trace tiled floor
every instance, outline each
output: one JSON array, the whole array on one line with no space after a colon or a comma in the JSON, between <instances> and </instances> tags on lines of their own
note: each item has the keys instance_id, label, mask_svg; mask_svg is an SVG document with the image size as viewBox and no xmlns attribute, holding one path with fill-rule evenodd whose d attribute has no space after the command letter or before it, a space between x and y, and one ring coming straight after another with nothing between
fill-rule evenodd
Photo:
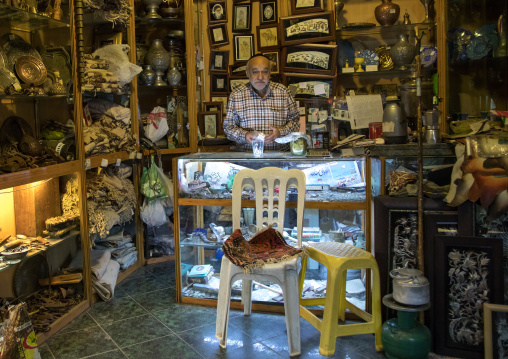
<instances>
[{"instance_id":1,"label":"tiled floor","mask_svg":"<svg viewBox=\"0 0 508 359\"><path fill-rule=\"evenodd\" d=\"M284 316L277 314L254 313L249 317L244 317L241 311L232 311L229 324L227 349L221 349L215 336L216 308L175 304L175 289L174 268L172 263L160 263L139 269L116 288L114 301L108 302L98 302L62 330L40 346L42 359L78 359L82 358L105 359L124 359L207 358L264 359L289 357ZM368 334L341 338L338 339L334 358L362 359L367 358L384 358L384 355L375 351L374 336ZM305 320L301 319L301 358L323 358L319 353L319 332Z\"/></svg>"}]
</instances>

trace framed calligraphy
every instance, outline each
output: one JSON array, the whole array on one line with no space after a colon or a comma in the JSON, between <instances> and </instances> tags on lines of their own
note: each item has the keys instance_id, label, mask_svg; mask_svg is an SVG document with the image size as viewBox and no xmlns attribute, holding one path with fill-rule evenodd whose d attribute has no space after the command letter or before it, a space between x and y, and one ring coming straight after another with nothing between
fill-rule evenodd
<instances>
[{"instance_id":1,"label":"framed calligraphy","mask_svg":"<svg viewBox=\"0 0 508 359\"><path fill-rule=\"evenodd\" d=\"M484 311L484 337L485 341L484 350L484 358L500 359L508 357L508 341L506 337L508 333L508 305L504 305L485 303L483 304Z\"/></svg>"},{"instance_id":2,"label":"framed calligraphy","mask_svg":"<svg viewBox=\"0 0 508 359\"><path fill-rule=\"evenodd\" d=\"M249 79L247 77L243 76L231 76L229 79L229 88L230 92L234 92L237 89L245 84L249 83Z\"/></svg>"},{"instance_id":3,"label":"framed calligraphy","mask_svg":"<svg viewBox=\"0 0 508 359\"><path fill-rule=\"evenodd\" d=\"M289 75L283 74L283 84L287 87L294 98L311 98L316 97L329 99L335 87L335 76L315 75L309 78L309 75L301 74L293 74Z\"/></svg>"},{"instance_id":4,"label":"framed calligraphy","mask_svg":"<svg viewBox=\"0 0 508 359\"><path fill-rule=\"evenodd\" d=\"M211 73L210 76L211 85L210 86L210 94L213 95L227 95L228 91L227 92L228 76L227 74L217 73Z\"/></svg>"},{"instance_id":5,"label":"framed calligraphy","mask_svg":"<svg viewBox=\"0 0 508 359\"><path fill-rule=\"evenodd\" d=\"M210 72L227 72L229 63L229 51L216 51L212 50L210 54L210 64L209 68Z\"/></svg>"},{"instance_id":6,"label":"framed calligraphy","mask_svg":"<svg viewBox=\"0 0 508 359\"><path fill-rule=\"evenodd\" d=\"M233 76L246 76L246 66L247 62L246 61L244 62L238 62L234 64L229 66L229 74Z\"/></svg>"},{"instance_id":7,"label":"framed calligraphy","mask_svg":"<svg viewBox=\"0 0 508 359\"><path fill-rule=\"evenodd\" d=\"M228 36L227 25L226 23L219 23L221 24L211 25L208 28L208 32L210 47L220 47L229 44L229 40Z\"/></svg>"},{"instance_id":8,"label":"framed calligraphy","mask_svg":"<svg viewBox=\"0 0 508 359\"><path fill-rule=\"evenodd\" d=\"M266 52L262 54L267 57L270 61L271 66L270 70L272 75L275 75L280 73L279 68L280 61L279 58L279 52L277 51L273 51L275 52Z\"/></svg>"},{"instance_id":9,"label":"framed calligraphy","mask_svg":"<svg viewBox=\"0 0 508 359\"><path fill-rule=\"evenodd\" d=\"M234 43L234 61L237 62L248 61L254 53L253 34L246 35L233 35Z\"/></svg>"},{"instance_id":10,"label":"framed calligraphy","mask_svg":"<svg viewBox=\"0 0 508 359\"><path fill-rule=\"evenodd\" d=\"M252 28L251 23L252 16L251 15L251 4L241 4L233 5L233 17L232 32L250 32Z\"/></svg>"},{"instance_id":11,"label":"framed calligraphy","mask_svg":"<svg viewBox=\"0 0 508 359\"><path fill-rule=\"evenodd\" d=\"M219 1L212 1L208 2L208 20L209 24L215 23L226 22L227 20L227 11L226 2L225 0L221 0Z\"/></svg>"},{"instance_id":12,"label":"framed calligraphy","mask_svg":"<svg viewBox=\"0 0 508 359\"><path fill-rule=\"evenodd\" d=\"M337 45L328 45L309 44L305 45L296 45L282 48L282 67L285 72L299 72L320 74L327 75L334 75L336 70Z\"/></svg>"},{"instance_id":13,"label":"framed calligraphy","mask_svg":"<svg viewBox=\"0 0 508 359\"><path fill-rule=\"evenodd\" d=\"M307 43L331 41L335 41L335 26L331 11L311 14L286 17L280 19L279 26L279 35L282 47L296 44Z\"/></svg>"},{"instance_id":14,"label":"framed calligraphy","mask_svg":"<svg viewBox=\"0 0 508 359\"><path fill-rule=\"evenodd\" d=\"M202 112L198 114L198 123L199 129L203 138L216 138L218 134L218 129L220 126L222 118L219 111L205 111L207 112Z\"/></svg>"}]
</instances>

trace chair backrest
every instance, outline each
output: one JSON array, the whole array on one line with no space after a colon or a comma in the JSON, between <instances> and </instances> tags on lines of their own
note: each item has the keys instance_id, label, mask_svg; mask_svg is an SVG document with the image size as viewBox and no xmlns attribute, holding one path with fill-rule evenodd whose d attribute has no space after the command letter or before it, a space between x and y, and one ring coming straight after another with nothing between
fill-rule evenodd
<instances>
[{"instance_id":1,"label":"chair backrest","mask_svg":"<svg viewBox=\"0 0 508 359\"><path fill-rule=\"evenodd\" d=\"M288 189L292 187L296 188L298 192L297 199L297 235L298 247L302 246L302 237L305 199L305 175L303 171L296 169L285 170L277 167L266 167L258 170L246 169L240 171L235 175L234 179L232 195L232 210L233 230L240 228L240 221L242 205L241 200L241 196L242 192L245 187L251 187L255 190L256 213L256 220L257 232L265 227L272 226L282 233L284 229L284 220L286 205L286 194Z\"/></svg>"}]
</instances>

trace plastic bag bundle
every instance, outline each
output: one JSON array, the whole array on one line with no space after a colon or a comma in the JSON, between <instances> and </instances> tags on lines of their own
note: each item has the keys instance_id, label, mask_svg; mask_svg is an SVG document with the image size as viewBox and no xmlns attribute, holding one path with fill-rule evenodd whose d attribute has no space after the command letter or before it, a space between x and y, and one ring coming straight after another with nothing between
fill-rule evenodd
<instances>
[{"instance_id":1,"label":"plastic bag bundle","mask_svg":"<svg viewBox=\"0 0 508 359\"><path fill-rule=\"evenodd\" d=\"M155 143L157 141L163 138L167 133L169 129L165 107L156 106L151 112L148 116L148 124L144 128L145 136Z\"/></svg>"},{"instance_id":2,"label":"plastic bag bundle","mask_svg":"<svg viewBox=\"0 0 508 359\"><path fill-rule=\"evenodd\" d=\"M141 192L144 196L148 198L148 202L152 202L156 199L166 198L168 195L166 188L165 179L161 176L159 172L152 156L151 159L151 164L149 168L143 166L143 171L141 181Z\"/></svg>"},{"instance_id":3,"label":"plastic bag bundle","mask_svg":"<svg viewBox=\"0 0 508 359\"><path fill-rule=\"evenodd\" d=\"M26 303L22 303L9 307L9 317L3 324L0 330L0 353L2 358L15 359L22 359L26 358L41 359L41 358L37 345L37 337L33 328L28 312Z\"/></svg>"}]
</instances>

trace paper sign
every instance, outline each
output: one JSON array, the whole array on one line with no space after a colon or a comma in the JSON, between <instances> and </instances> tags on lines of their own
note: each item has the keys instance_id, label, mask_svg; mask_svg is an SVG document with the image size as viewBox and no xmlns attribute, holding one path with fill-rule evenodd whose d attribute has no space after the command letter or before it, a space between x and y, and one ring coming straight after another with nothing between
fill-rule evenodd
<instances>
[{"instance_id":1,"label":"paper sign","mask_svg":"<svg viewBox=\"0 0 508 359\"><path fill-rule=\"evenodd\" d=\"M108 160L106 159L102 159L101 162L101 167L107 167L108 165Z\"/></svg>"},{"instance_id":2,"label":"paper sign","mask_svg":"<svg viewBox=\"0 0 508 359\"><path fill-rule=\"evenodd\" d=\"M299 88L303 88L301 89L307 88L307 82L300 82L299 84Z\"/></svg>"},{"instance_id":3,"label":"paper sign","mask_svg":"<svg viewBox=\"0 0 508 359\"><path fill-rule=\"evenodd\" d=\"M328 116L328 111L326 110L322 110L320 111L319 112L319 116L318 114L319 119L319 123L320 122L327 120Z\"/></svg>"},{"instance_id":4,"label":"paper sign","mask_svg":"<svg viewBox=\"0 0 508 359\"><path fill-rule=\"evenodd\" d=\"M320 83L321 84L316 84L314 87L314 94L317 95L321 95L326 94L326 93L325 89L324 84Z\"/></svg>"},{"instance_id":5,"label":"paper sign","mask_svg":"<svg viewBox=\"0 0 508 359\"><path fill-rule=\"evenodd\" d=\"M368 128L370 122L382 122L383 111L381 95L377 94L378 95L366 95L346 96L347 103L350 116L351 128L354 129Z\"/></svg>"}]
</instances>

